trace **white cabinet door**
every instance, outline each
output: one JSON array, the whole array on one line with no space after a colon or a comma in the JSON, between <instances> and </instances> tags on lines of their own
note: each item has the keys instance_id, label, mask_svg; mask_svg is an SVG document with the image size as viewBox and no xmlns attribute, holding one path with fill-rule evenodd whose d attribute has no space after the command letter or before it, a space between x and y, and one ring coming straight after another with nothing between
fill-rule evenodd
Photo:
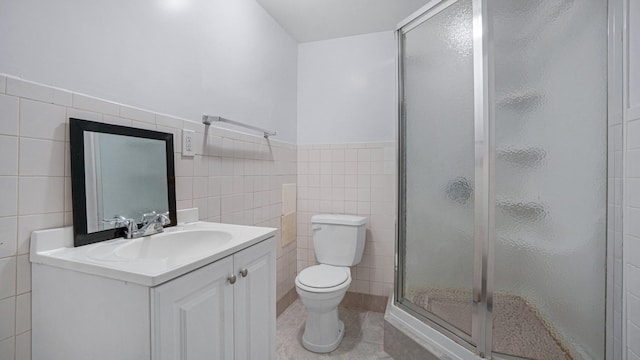
<instances>
[{"instance_id":1,"label":"white cabinet door","mask_svg":"<svg viewBox=\"0 0 640 360\"><path fill-rule=\"evenodd\" d=\"M234 286L235 298L235 360L275 360L275 347L276 343L275 336L276 314L275 303L276 299L275 268L275 258L274 237L237 253L234 257L234 268L238 280Z\"/></svg>"},{"instance_id":2,"label":"white cabinet door","mask_svg":"<svg viewBox=\"0 0 640 360\"><path fill-rule=\"evenodd\" d=\"M233 295L234 285L229 284L228 277L233 274L233 257L228 257L152 289L151 288L152 334L152 359L157 360L234 360L233 334L234 330Z\"/></svg>"}]
</instances>

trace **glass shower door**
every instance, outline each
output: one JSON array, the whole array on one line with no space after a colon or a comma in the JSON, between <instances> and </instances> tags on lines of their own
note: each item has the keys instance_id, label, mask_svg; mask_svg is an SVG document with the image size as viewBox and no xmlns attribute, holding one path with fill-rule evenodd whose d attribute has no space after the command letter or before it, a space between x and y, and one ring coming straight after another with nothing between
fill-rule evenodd
<instances>
[{"instance_id":1,"label":"glass shower door","mask_svg":"<svg viewBox=\"0 0 640 360\"><path fill-rule=\"evenodd\" d=\"M607 0L568 1L564 0L487 0L493 40L495 131L495 276L493 306L493 351L524 358L543 360L568 359L604 359L606 250L607 128Z\"/></svg>"},{"instance_id":2,"label":"glass shower door","mask_svg":"<svg viewBox=\"0 0 640 360\"><path fill-rule=\"evenodd\" d=\"M605 329L607 250L607 0L442 0L398 29L400 75L400 142L397 303L482 357L502 359L566 360L605 359Z\"/></svg>"},{"instance_id":3,"label":"glass shower door","mask_svg":"<svg viewBox=\"0 0 640 360\"><path fill-rule=\"evenodd\" d=\"M400 202L401 261L400 292L397 298L405 306L471 343L473 302L472 291L474 276L474 160L473 25L472 0L444 1L403 30L399 39L403 55L401 59L403 104L401 157Z\"/></svg>"}]
</instances>

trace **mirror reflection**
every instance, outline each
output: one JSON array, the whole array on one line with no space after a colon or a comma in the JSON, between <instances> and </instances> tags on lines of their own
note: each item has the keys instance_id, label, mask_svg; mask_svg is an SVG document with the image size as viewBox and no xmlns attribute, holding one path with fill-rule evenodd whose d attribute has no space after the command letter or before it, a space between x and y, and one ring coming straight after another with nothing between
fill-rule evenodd
<instances>
[{"instance_id":1,"label":"mirror reflection","mask_svg":"<svg viewBox=\"0 0 640 360\"><path fill-rule=\"evenodd\" d=\"M85 131L84 136L85 170L87 225L88 232L94 232L114 228L116 222L108 222L108 220L119 217L137 219L141 222L144 214L153 212L164 213L169 211L167 192L168 185L166 180L167 164L164 156L165 142L161 140Z\"/></svg>"},{"instance_id":2,"label":"mirror reflection","mask_svg":"<svg viewBox=\"0 0 640 360\"><path fill-rule=\"evenodd\" d=\"M128 238L145 236L162 231L163 226L176 225L175 185L173 155L173 134L70 118L70 137L74 238L74 245L79 246L124 236Z\"/></svg>"}]
</instances>

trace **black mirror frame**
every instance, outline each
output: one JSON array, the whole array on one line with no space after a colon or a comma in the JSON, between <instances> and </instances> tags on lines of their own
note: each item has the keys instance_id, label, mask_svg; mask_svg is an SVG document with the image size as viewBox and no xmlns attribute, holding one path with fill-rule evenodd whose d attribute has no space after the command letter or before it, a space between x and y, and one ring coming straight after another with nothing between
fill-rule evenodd
<instances>
[{"instance_id":1,"label":"black mirror frame","mask_svg":"<svg viewBox=\"0 0 640 360\"><path fill-rule=\"evenodd\" d=\"M125 236L124 227L99 231L87 234L86 203L85 164L84 145L84 131L88 131L160 140L165 141L166 147L167 181L169 214L171 222L170 226L177 225L176 208L175 180L173 134L143 129L102 123L74 118L69 118L70 145L73 219L74 247L80 246Z\"/></svg>"}]
</instances>

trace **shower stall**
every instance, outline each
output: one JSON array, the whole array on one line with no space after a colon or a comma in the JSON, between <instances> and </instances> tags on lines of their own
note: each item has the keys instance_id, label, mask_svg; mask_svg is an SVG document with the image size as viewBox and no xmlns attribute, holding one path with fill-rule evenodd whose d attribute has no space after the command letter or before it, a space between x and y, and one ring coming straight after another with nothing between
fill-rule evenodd
<instances>
[{"instance_id":1,"label":"shower stall","mask_svg":"<svg viewBox=\"0 0 640 360\"><path fill-rule=\"evenodd\" d=\"M397 27L399 114L398 237L395 306L483 358L555 360L560 359L605 359L608 263L607 230L612 220L608 212L608 148L609 6L606 0L434 0Z\"/></svg>"}]
</instances>

